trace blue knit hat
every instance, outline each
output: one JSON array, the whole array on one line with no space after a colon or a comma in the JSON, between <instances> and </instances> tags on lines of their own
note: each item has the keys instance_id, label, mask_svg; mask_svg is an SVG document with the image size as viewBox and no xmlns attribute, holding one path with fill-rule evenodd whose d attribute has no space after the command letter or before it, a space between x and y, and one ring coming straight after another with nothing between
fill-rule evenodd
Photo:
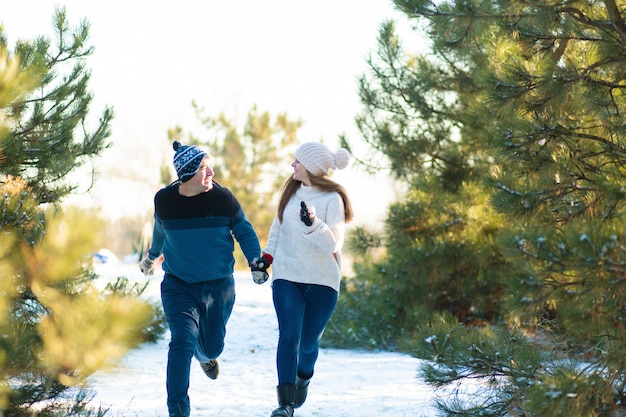
<instances>
[{"instance_id":1,"label":"blue knit hat","mask_svg":"<svg viewBox=\"0 0 626 417\"><path fill-rule=\"evenodd\" d=\"M198 170L203 159L209 155L206 152L195 146L191 145L190 146L184 145L177 141L174 141L173 146L175 153L173 160L173 163L178 177L181 182L184 182L192 178Z\"/></svg>"}]
</instances>

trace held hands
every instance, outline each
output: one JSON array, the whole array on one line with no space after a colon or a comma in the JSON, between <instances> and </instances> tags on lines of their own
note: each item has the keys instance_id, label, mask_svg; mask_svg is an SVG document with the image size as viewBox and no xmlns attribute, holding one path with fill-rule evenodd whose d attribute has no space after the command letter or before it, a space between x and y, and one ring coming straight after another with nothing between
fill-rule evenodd
<instances>
[{"instance_id":1,"label":"held hands","mask_svg":"<svg viewBox=\"0 0 626 417\"><path fill-rule=\"evenodd\" d=\"M306 203L303 201L301 201L300 218L303 223L307 226L311 226L313 223L315 219L315 211L314 207L307 207Z\"/></svg>"},{"instance_id":2,"label":"held hands","mask_svg":"<svg viewBox=\"0 0 626 417\"><path fill-rule=\"evenodd\" d=\"M146 276L149 276L154 274L155 264L156 260L151 260L146 256L139 264L139 268L142 273Z\"/></svg>"},{"instance_id":3,"label":"held hands","mask_svg":"<svg viewBox=\"0 0 626 417\"><path fill-rule=\"evenodd\" d=\"M265 254L258 258L254 258L251 264L252 277L255 283L262 284L268 280L269 276L267 270L272 263L273 258L270 254Z\"/></svg>"}]
</instances>

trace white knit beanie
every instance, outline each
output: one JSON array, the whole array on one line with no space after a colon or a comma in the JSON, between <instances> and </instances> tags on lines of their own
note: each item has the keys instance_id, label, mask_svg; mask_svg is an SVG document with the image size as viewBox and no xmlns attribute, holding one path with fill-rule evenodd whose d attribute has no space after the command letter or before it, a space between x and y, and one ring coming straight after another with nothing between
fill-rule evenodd
<instances>
[{"instance_id":1,"label":"white knit beanie","mask_svg":"<svg viewBox=\"0 0 626 417\"><path fill-rule=\"evenodd\" d=\"M333 153L328 147L322 144L313 142L307 142L298 147L295 153L295 158L312 174L316 176L323 175L327 175L329 170L342 169L348 166L350 155L346 149L340 148L337 152Z\"/></svg>"}]
</instances>

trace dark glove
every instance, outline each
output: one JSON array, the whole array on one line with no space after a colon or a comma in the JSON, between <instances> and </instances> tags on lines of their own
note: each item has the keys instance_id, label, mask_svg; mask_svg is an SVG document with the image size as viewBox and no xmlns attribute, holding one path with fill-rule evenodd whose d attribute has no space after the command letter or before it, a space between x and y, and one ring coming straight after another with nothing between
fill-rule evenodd
<instances>
[{"instance_id":1,"label":"dark glove","mask_svg":"<svg viewBox=\"0 0 626 417\"><path fill-rule=\"evenodd\" d=\"M313 207L309 208L304 201L301 201L300 218L303 223L307 226L311 226L313 223L315 219L315 211Z\"/></svg>"},{"instance_id":2,"label":"dark glove","mask_svg":"<svg viewBox=\"0 0 626 417\"><path fill-rule=\"evenodd\" d=\"M252 277L255 283L262 284L268 280L269 276L267 270L272 263L273 258L270 254L265 254L259 258L254 258L251 264Z\"/></svg>"}]
</instances>

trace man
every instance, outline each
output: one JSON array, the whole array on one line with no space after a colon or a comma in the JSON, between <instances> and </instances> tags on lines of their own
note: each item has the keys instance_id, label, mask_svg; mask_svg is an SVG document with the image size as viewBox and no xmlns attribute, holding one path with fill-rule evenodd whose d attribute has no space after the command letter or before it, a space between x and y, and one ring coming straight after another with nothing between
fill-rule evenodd
<instances>
[{"instance_id":1,"label":"man","mask_svg":"<svg viewBox=\"0 0 626 417\"><path fill-rule=\"evenodd\" d=\"M182 146L177 140L173 145L175 152L173 163L179 180L156 192L154 200L154 226L152 244L147 255L140 263L140 270L147 275L153 274L155 261L163 254L164 258L162 266L165 273L161 286L161 299L171 335L169 347L166 382L167 392L167 404L170 417L188 417L190 413L190 403L188 394L191 359L195 355L207 377L217 379L219 372L218 356L223 352L226 326L234 305L235 291L233 274L235 261L233 235L239 244L250 266L254 268L256 259L261 252L258 237L233 194L213 181L212 161L206 152L195 146ZM265 270L253 273L256 283L268 278Z\"/></svg>"}]
</instances>

